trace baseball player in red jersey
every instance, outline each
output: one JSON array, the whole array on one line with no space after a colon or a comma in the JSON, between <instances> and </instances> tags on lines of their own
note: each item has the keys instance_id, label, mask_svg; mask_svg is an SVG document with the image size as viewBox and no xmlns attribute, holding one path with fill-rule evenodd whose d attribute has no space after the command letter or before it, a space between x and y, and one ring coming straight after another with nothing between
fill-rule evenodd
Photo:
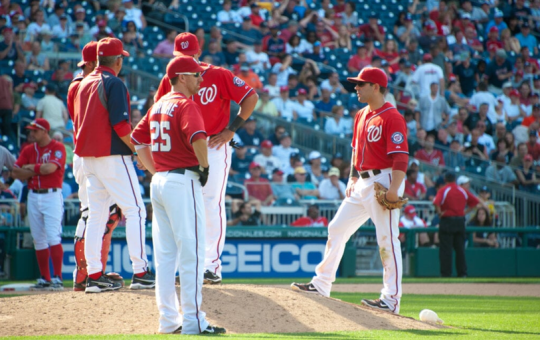
<instances>
[{"instance_id":1,"label":"baseball player in red jersey","mask_svg":"<svg viewBox=\"0 0 540 340\"><path fill-rule=\"evenodd\" d=\"M134 153L134 148L130 141L131 130L129 93L124 83L116 76L122 68L124 56L130 56L123 48L122 42L115 38L104 38L98 42L97 48L98 64L97 68L81 81L74 102L74 128L76 132L75 154L82 158L81 167L85 177L89 211L84 246L88 276L85 292L94 293L121 288L121 283L113 280L103 273L102 254L102 241L108 219L111 199L121 208L126 217L126 236L134 273L130 289L146 289L155 287L155 278L148 268L145 244L145 228L146 210L141 195L139 185L131 157Z\"/></svg>"},{"instance_id":2,"label":"baseball player in red jersey","mask_svg":"<svg viewBox=\"0 0 540 340\"><path fill-rule=\"evenodd\" d=\"M406 137L406 125L404 119L395 107L385 101L384 96L388 83L386 74L381 69L369 67L362 70L356 78L347 78L351 82L356 83L355 87L359 101L368 105L359 111L355 118L352 145L353 150L352 157L353 165L346 191L346 197L328 228L328 239L324 258L316 268L316 275L309 284L292 283L291 289L329 296L346 243L354 232L370 218L375 223L378 244L384 271L383 280L384 284L379 300L362 300L363 305L398 314L400 309L402 265L398 226L400 209L386 210L377 202L373 183L377 182L389 189L385 198L389 201L397 201L404 191L404 180L408 157L408 147Z\"/></svg>"},{"instance_id":3,"label":"baseball player in red jersey","mask_svg":"<svg viewBox=\"0 0 540 340\"><path fill-rule=\"evenodd\" d=\"M170 61L167 67L167 74L172 86L172 90L155 103L135 129L131 139L147 169L154 174L151 183L151 196L153 208L153 237L156 272L156 298L160 316L159 333L206 334L225 333L225 329L209 325L204 312L199 309L202 303L202 289L204 273L205 241L205 216L202 189L207 183L209 171L209 165L205 127L199 106L190 99L199 90L202 80L201 73L205 70L193 57L181 56ZM179 312L178 298L175 289L175 275L177 267L180 274L182 316Z\"/></svg>"},{"instance_id":4,"label":"baseball player in red jersey","mask_svg":"<svg viewBox=\"0 0 540 340\"><path fill-rule=\"evenodd\" d=\"M220 257L224 247L226 227L225 196L226 183L231 163L231 148L229 144L236 131L251 115L259 97L250 86L226 69L207 64L201 63L206 69L202 74L203 80L199 91L191 97L201 108L205 128L208 135L208 155L209 163L212 164L207 185L203 189L206 217L206 248L205 271L205 283L220 283L222 278ZM175 55L186 55L191 56L198 60L201 53L196 36L190 33L180 33L175 40ZM171 91L171 85L166 75L162 80L155 96L155 102ZM231 99L240 105L240 112L231 125L227 126L229 122Z\"/></svg>"},{"instance_id":5,"label":"baseball player in red jersey","mask_svg":"<svg viewBox=\"0 0 540 340\"><path fill-rule=\"evenodd\" d=\"M84 238L88 216L88 201L86 189L86 179L81 168L81 158L76 154L74 154L73 165L73 171L76 181L79 185L79 194L81 216L78 222L75 234L74 248L76 263L77 264L73 274L74 283L73 287L74 291L85 291L87 276L86 259L84 253ZM82 72L73 79L69 87L67 97L67 102L68 112L73 122L74 119L74 102L81 81L94 70L97 65L97 42L93 41L85 45L82 51L82 60L76 65L81 68ZM110 214L103 238L101 260L103 267L103 271L106 268L112 233L121 219L121 211L115 204L110 207ZM109 273L106 275L122 280L120 275L113 273ZM77 134L74 128L74 138ZM73 143L76 144L76 138Z\"/></svg>"},{"instance_id":6,"label":"baseball player in red jersey","mask_svg":"<svg viewBox=\"0 0 540 340\"><path fill-rule=\"evenodd\" d=\"M64 145L50 138L49 134L50 126L47 120L39 117L26 127L36 143L28 145L22 150L13 170L13 177L22 181L28 180L28 214L31 232L34 242L41 277L31 289L40 290L63 290L63 284L61 278L62 272L63 250L61 243L62 221L64 209L62 191L66 154ZM54 277L51 278L49 270L49 259L52 259Z\"/></svg>"}]
</instances>

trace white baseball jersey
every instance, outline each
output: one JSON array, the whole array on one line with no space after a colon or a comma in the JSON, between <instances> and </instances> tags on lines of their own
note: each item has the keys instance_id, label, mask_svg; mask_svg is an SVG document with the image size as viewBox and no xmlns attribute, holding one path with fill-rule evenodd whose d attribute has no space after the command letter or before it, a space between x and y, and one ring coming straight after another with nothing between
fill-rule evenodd
<instances>
[{"instance_id":1,"label":"white baseball jersey","mask_svg":"<svg viewBox=\"0 0 540 340\"><path fill-rule=\"evenodd\" d=\"M440 80L444 78L443 69L442 71L441 67L432 63L427 63L418 67L415 71L412 76L412 81L418 83L420 88L420 97L430 94L430 87L433 82L439 83Z\"/></svg>"}]
</instances>

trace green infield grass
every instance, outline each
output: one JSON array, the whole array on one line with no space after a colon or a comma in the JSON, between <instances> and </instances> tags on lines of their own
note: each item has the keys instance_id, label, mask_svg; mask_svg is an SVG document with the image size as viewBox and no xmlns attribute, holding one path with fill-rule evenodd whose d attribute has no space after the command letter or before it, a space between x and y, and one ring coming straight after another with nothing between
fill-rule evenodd
<instances>
[{"instance_id":1,"label":"green infield grass","mask_svg":"<svg viewBox=\"0 0 540 340\"><path fill-rule=\"evenodd\" d=\"M422 340L465 339L491 340L496 339L540 339L540 298L525 297L466 296L444 295L420 295L406 294L402 299L401 315L418 319L419 312L423 309L431 309L437 312L449 328L430 331L409 330L397 331L372 331L350 332L314 333L280 334L241 334L218 336L227 339L313 339L317 340L360 339L378 340L389 339L395 340L406 339ZM87 336L79 335L75 336L50 336L14 337L10 339L41 339L54 340L59 339L86 340L93 339L106 340L171 339L201 339L200 336L157 335L121 335ZM403 279L407 283L526 283L539 283L540 279L417 279ZM374 298L373 294L363 293L333 293L332 297L353 303L359 303L362 298ZM245 284L287 284L294 280L266 280L258 279L256 280L227 280L228 283ZM338 279L342 283L380 283L382 278L356 278L354 279ZM4 297L18 295L15 293Z\"/></svg>"}]
</instances>

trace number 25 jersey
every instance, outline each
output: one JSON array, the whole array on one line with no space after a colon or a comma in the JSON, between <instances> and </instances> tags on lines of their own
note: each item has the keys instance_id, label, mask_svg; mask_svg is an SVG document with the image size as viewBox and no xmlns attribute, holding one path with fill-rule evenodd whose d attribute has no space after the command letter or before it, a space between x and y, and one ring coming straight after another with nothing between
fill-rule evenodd
<instances>
[{"instance_id":1,"label":"number 25 jersey","mask_svg":"<svg viewBox=\"0 0 540 340\"><path fill-rule=\"evenodd\" d=\"M176 92L170 92L154 104L132 132L131 140L134 145L150 145L156 170L160 172L172 170L178 168L186 168L199 165L193 149L192 144L196 139L206 138L206 133L199 106L183 94Z\"/></svg>"}]
</instances>

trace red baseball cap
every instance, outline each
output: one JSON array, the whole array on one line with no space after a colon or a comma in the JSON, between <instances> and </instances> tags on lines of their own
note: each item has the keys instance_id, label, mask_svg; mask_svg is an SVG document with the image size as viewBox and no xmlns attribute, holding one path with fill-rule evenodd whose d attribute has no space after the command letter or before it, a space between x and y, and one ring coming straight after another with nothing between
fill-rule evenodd
<instances>
[{"instance_id":1,"label":"red baseball cap","mask_svg":"<svg viewBox=\"0 0 540 340\"><path fill-rule=\"evenodd\" d=\"M414 206L410 205L408 205L404 210L405 214L414 215L416 215L416 211Z\"/></svg>"},{"instance_id":2,"label":"red baseball cap","mask_svg":"<svg viewBox=\"0 0 540 340\"><path fill-rule=\"evenodd\" d=\"M103 38L98 42L97 47L97 55L106 57L109 56L116 56L120 55L127 56L131 56L128 52L123 49L123 45L122 41L116 38Z\"/></svg>"},{"instance_id":3,"label":"red baseball cap","mask_svg":"<svg viewBox=\"0 0 540 340\"><path fill-rule=\"evenodd\" d=\"M526 154L523 158L523 160L528 161L532 161L533 159L532 155L530 154Z\"/></svg>"},{"instance_id":4,"label":"red baseball cap","mask_svg":"<svg viewBox=\"0 0 540 340\"><path fill-rule=\"evenodd\" d=\"M432 55L430 53L426 53L425 55L424 53L423 60L424 61L431 61L432 59Z\"/></svg>"},{"instance_id":5,"label":"red baseball cap","mask_svg":"<svg viewBox=\"0 0 540 340\"><path fill-rule=\"evenodd\" d=\"M347 78L348 81L354 83L363 82L367 82L371 83L378 84L382 87L386 88L388 85L388 79L385 72L379 68L373 67L366 67L362 69L357 77L351 77Z\"/></svg>"},{"instance_id":6,"label":"red baseball cap","mask_svg":"<svg viewBox=\"0 0 540 340\"><path fill-rule=\"evenodd\" d=\"M489 31L490 33L495 32L497 32L498 34L499 30L497 26L492 26Z\"/></svg>"},{"instance_id":7,"label":"red baseball cap","mask_svg":"<svg viewBox=\"0 0 540 340\"><path fill-rule=\"evenodd\" d=\"M177 35L175 39L175 43L173 55L177 56L184 55L192 56L200 52L199 42L197 38L194 34L188 32L184 32Z\"/></svg>"},{"instance_id":8,"label":"red baseball cap","mask_svg":"<svg viewBox=\"0 0 540 340\"><path fill-rule=\"evenodd\" d=\"M272 142L269 140L264 140L261 144L261 148L272 148L273 146Z\"/></svg>"},{"instance_id":9,"label":"red baseball cap","mask_svg":"<svg viewBox=\"0 0 540 340\"><path fill-rule=\"evenodd\" d=\"M523 76L524 74L523 70L517 70L515 73L515 75Z\"/></svg>"},{"instance_id":10,"label":"red baseball cap","mask_svg":"<svg viewBox=\"0 0 540 340\"><path fill-rule=\"evenodd\" d=\"M257 163L253 161L249 166L249 168L250 170L256 168L261 168L260 164Z\"/></svg>"},{"instance_id":11,"label":"red baseball cap","mask_svg":"<svg viewBox=\"0 0 540 340\"><path fill-rule=\"evenodd\" d=\"M307 92L304 88L300 88L299 90L298 88L297 94L300 95L306 95L307 93Z\"/></svg>"},{"instance_id":12,"label":"red baseball cap","mask_svg":"<svg viewBox=\"0 0 540 340\"><path fill-rule=\"evenodd\" d=\"M520 94L518 90L514 89L510 91L509 96L513 96L520 97Z\"/></svg>"},{"instance_id":13,"label":"red baseball cap","mask_svg":"<svg viewBox=\"0 0 540 340\"><path fill-rule=\"evenodd\" d=\"M25 127L30 130L44 130L48 132L50 131L50 125L48 121L46 119L42 118L37 118L29 124L29 125Z\"/></svg>"},{"instance_id":14,"label":"red baseball cap","mask_svg":"<svg viewBox=\"0 0 540 340\"><path fill-rule=\"evenodd\" d=\"M182 73L194 73L201 72L205 70L199 63L196 59L191 56L178 56L171 60L167 66L166 70L167 76L171 79Z\"/></svg>"},{"instance_id":15,"label":"red baseball cap","mask_svg":"<svg viewBox=\"0 0 540 340\"><path fill-rule=\"evenodd\" d=\"M29 88L37 89L37 85L36 84L32 82L27 82L29 83L25 83L22 88L24 92L24 89Z\"/></svg>"},{"instance_id":16,"label":"red baseball cap","mask_svg":"<svg viewBox=\"0 0 540 340\"><path fill-rule=\"evenodd\" d=\"M85 63L90 62L97 61L97 47L98 43L94 41L90 41L92 42L87 43L82 50L82 59L77 65L78 67L82 67Z\"/></svg>"},{"instance_id":17,"label":"red baseball cap","mask_svg":"<svg viewBox=\"0 0 540 340\"><path fill-rule=\"evenodd\" d=\"M289 90L288 86L284 85L286 86L280 86L280 92L285 92L289 91Z\"/></svg>"}]
</instances>

